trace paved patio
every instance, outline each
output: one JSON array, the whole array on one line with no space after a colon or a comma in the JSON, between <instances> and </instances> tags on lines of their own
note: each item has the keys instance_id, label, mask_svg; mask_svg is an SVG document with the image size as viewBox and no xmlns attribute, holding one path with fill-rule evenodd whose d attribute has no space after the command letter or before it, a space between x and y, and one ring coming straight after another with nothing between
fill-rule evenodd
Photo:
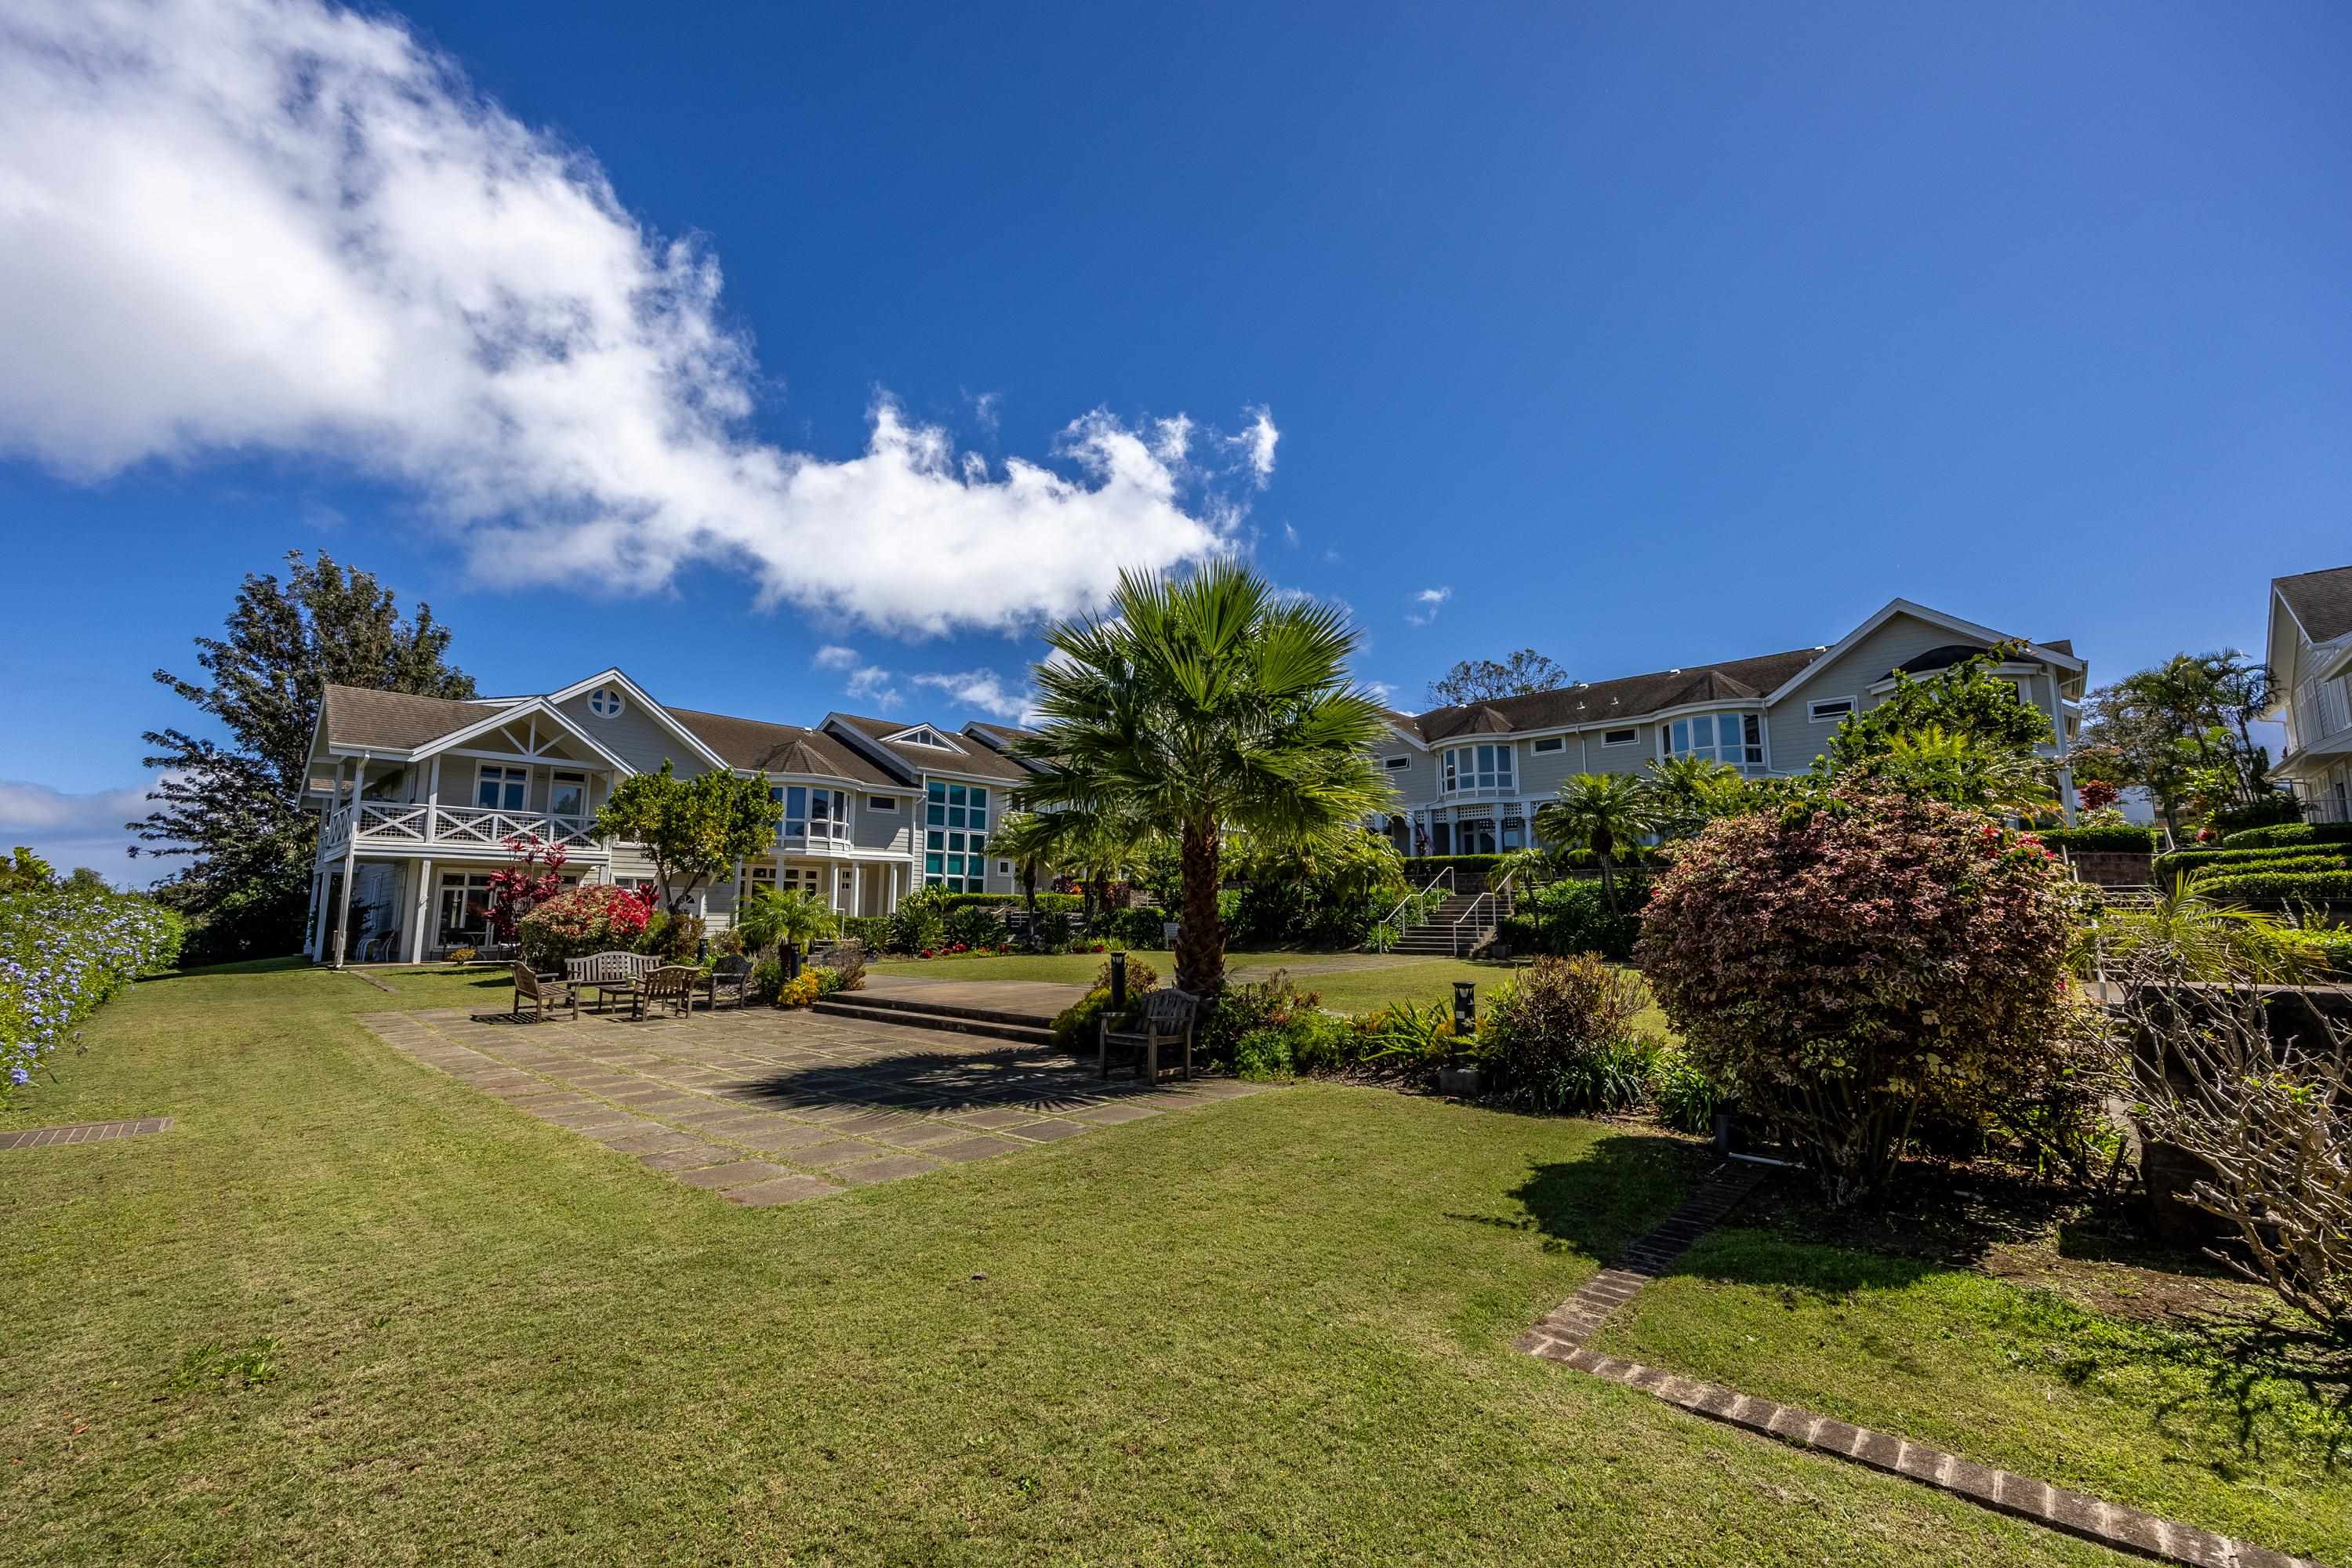
<instances>
[{"instance_id":1,"label":"paved patio","mask_svg":"<svg viewBox=\"0 0 2352 1568\"><path fill-rule=\"evenodd\" d=\"M362 1024L394 1049L530 1115L637 1158L648 1167L747 1205L782 1204L1034 1148L1109 1126L1263 1091L1267 1086L1210 1078L1150 1085L1122 1077L1106 1082L1063 1052L915 1028L756 1007L640 1022L592 1015L528 1025L453 1010L365 1015Z\"/></svg>"}]
</instances>

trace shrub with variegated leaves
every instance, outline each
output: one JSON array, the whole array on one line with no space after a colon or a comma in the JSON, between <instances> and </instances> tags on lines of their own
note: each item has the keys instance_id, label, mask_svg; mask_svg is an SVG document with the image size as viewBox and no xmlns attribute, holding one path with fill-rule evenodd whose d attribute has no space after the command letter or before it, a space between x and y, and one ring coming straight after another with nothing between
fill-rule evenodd
<instances>
[{"instance_id":1,"label":"shrub with variegated leaves","mask_svg":"<svg viewBox=\"0 0 2352 1568\"><path fill-rule=\"evenodd\" d=\"M2081 1035L2066 978L2067 941L2074 916L2074 888L2041 843L1971 811L1925 799L1842 790L1786 812L1718 820L1688 842L1654 888L1636 958L1694 1065L1787 1130L1835 1201L1851 1201L1875 1189L1890 1173L1917 1117L1989 1117L2003 1101L2036 1095L2067 1069Z\"/></svg>"}]
</instances>

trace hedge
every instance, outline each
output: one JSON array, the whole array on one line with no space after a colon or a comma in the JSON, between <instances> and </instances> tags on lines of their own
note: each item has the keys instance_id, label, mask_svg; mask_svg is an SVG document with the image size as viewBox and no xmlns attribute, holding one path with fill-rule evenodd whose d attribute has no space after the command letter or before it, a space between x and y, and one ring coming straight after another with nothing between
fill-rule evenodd
<instances>
[{"instance_id":1,"label":"hedge","mask_svg":"<svg viewBox=\"0 0 2352 1568\"><path fill-rule=\"evenodd\" d=\"M2063 848L2073 852L2106 852L2153 853L2159 839L2155 827L2125 825L2036 830L2036 837L2051 848Z\"/></svg>"},{"instance_id":2,"label":"hedge","mask_svg":"<svg viewBox=\"0 0 2352 1568\"><path fill-rule=\"evenodd\" d=\"M2196 883L2196 891L2204 898L2314 902L2352 902L2352 870L2256 872L2207 877Z\"/></svg>"},{"instance_id":3,"label":"hedge","mask_svg":"<svg viewBox=\"0 0 2352 1568\"><path fill-rule=\"evenodd\" d=\"M2260 875L2352 870L2352 858L2314 851L2251 862L2230 862L2189 870L2189 880L2192 885L2200 886L2221 876Z\"/></svg>"},{"instance_id":4,"label":"hedge","mask_svg":"<svg viewBox=\"0 0 2352 1568\"><path fill-rule=\"evenodd\" d=\"M2228 849L2250 848L2313 844L2352 844L2352 824L2312 823L2294 823L2252 828L2226 834L2221 840L2221 847Z\"/></svg>"},{"instance_id":5,"label":"hedge","mask_svg":"<svg viewBox=\"0 0 2352 1568\"><path fill-rule=\"evenodd\" d=\"M2352 867L2352 851L2332 850L2326 846L2307 844L2251 848L2209 847L2179 850L2157 857L2151 866L2158 881L2168 880L2176 874L2225 866L2252 870L2273 868L2276 862L2315 858Z\"/></svg>"},{"instance_id":6,"label":"hedge","mask_svg":"<svg viewBox=\"0 0 2352 1568\"><path fill-rule=\"evenodd\" d=\"M1025 909L1026 901L1019 892L967 892L931 895L931 900L943 915L968 907ZM1041 892L1036 896L1036 907L1040 912L1076 912L1083 908L1084 900L1081 895Z\"/></svg>"}]
</instances>

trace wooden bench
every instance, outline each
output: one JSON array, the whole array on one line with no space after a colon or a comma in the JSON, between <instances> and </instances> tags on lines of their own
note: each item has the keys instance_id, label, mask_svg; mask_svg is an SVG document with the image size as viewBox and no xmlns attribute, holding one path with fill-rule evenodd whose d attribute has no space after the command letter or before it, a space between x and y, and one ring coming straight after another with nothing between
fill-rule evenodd
<instances>
[{"instance_id":1,"label":"wooden bench","mask_svg":"<svg viewBox=\"0 0 2352 1568\"><path fill-rule=\"evenodd\" d=\"M578 999L576 991L567 979L538 976L526 963L516 961L512 966L515 991L512 1016L520 1021L524 1016L525 1004L530 1004L534 1021L542 1021L553 1008L568 1007L572 1017L578 1017Z\"/></svg>"},{"instance_id":2,"label":"wooden bench","mask_svg":"<svg viewBox=\"0 0 2352 1568\"><path fill-rule=\"evenodd\" d=\"M740 954L726 954L716 960L710 972L703 980L707 1008L715 1011L722 998L730 996L739 1008L746 1004L752 965L749 959Z\"/></svg>"},{"instance_id":3,"label":"wooden bench","mask_svg":"<svg viewBox=\"0 0 2352 1568\"><path fill-rule=\"evenodd\" d=\"M1192 1074L1191 1053L1198 999L1173 987L1148 993L1143 999L1143 1015L1138 1029L1115 1031L1108 1016L1098 1020L1098 1063L1101 1078L1110 1077L1112 1050L1134 1054L1137 1073L1156 1083L1160 1076L1160 1055L1162 1046L1181 1047L1181 1076L1188 1080Z\"/></svg>"},{"instance_id":4,"label":"wooden bench","mask_svg":"<svg viewBox=\"0 0 2352 1568\"><path fill-rule=\"evenodd\" d=\"M700 970L693 966L671 965L653 969L645 975L634 994L635 1003L633 1016L642 1018L650 1005L669 1005L682 1017L690 1017L695 984L701 977Z\"/></svg>"},{"instance_id":5,"label":"wooden bench","mask_svg":"<svg viewBox=\"0 0 2352 1568\"><path fill-rule=\"evenodd\" d=\"M589 957L566 960L568 984L576 991L595 990L608 1007L614 994L625 994L634 1000L646 974L655 967L657 961L649 955L610 950Z\"/></svg>"}]
</instances>

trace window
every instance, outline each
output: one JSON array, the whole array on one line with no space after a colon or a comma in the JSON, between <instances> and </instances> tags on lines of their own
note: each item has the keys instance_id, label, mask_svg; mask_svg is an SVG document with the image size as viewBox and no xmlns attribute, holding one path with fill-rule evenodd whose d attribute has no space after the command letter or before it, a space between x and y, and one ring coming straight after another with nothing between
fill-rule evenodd
<instances>
[{"instance_id":1,"label":"window","mask_svg":"<svg viewBox=\"0 0 2352 1568\"><path fill-rule=\"evenodd\" d=\"M1408 755L1400 755L1384 759L1383 766L1392 772L1410 768L1412 758Z\"/></svg>"},{"instance_id":2,"label":"window","mask_svg":"<svg viewBox=\"0 0 2352 1568\"><path fill-rule=\"evenodd\" d=\"M1601 743L1604 746L1622 746L1634 744L1638 738L1638 729L1627 728L1603 731Z\"/></svg>"},{"instance_id":3,"label":"window","mask_svg":"<svg viewBox=\"0 0 2352 1568\"><path fill-rule=\"evenodd\" d=\"M892 738L896 742L951 751L950 744L933 730L924 727L904 732Z\"/></svg>"},{"instance_id":4,"label":"window","mask_svg":"<svg viewBox=\"0 0 2352 1568\"><path fill-rule=\"evenodd\" d=\"M488 938L489 927L490 873L445 873L440 879L437 911L437 946L445 949L459 945L481 945Z\"/></svg>"},{"instance_id":5,"label":"window","mask_svg":"<svg viewBox=\"0 0 2352 1568\"><path fill-rule=\"evenodd\" d=\"M752 893L773 890L776 883L776 868L772 863L753 863L747 868L747 879L749 890Z\"/></svg>"},{"instance_id":6,"label":"window","mask_svg":"<svg viewBox=\"0 0 2352 1568\"><path fill-rule=\"evenodd\" d=\"M1450 749L1444 753L1444 789L1449 792L1475 789L1485 791L1513 789L1513 747L1506 744L1483 744Z\"/></svg>"},{"instance_id":7,"label":"window","mask_svg":"<svg viewBox=\"0 0 2352 1568\"><path fill-rule=\"evenodd\" d=\"M789 838L845 839L848 836L849 800L845 792L824 787L793 785L770 787L770 797L781 806L780 837Z\"/></svg>"},{"instance_id":8,"label":"window","mask_svg":"<svg viewBox=\"0 0 2352 1568\"><path fill-rule=\"evenodd\" d=\"M1808 706L1809 721L1818 723L1839 723L1856 710L1855 700L1851 697L1837 698L1813 700Z\"/></svg>"},{"instance_id":9,"label":"window","mask_svg":"<svg viewBox=\"0 0 2352 1568\"><path fill-rule=\"evenodd\" d=\"M1662 727L1666 756L1688 755L1727 763L1736 767L1760 767L1763 763L1761 721L1759 715L1725 713L1678 719Z\"/></svg>"},{"instance_id":10,"label":"window","mask_svg":"<svg viewBox=\"0 0 2352 1568\"><path fill-rule=\"evenodd\" d=\"M621 692L613 687L603 687L591 693L588 699L588 707L593 713L601 718L610 719L619 717L625 709Z\"/></svg>"},{"instance_id":11,"label":"window","mask_svg":"<svg viewBox=\"0 0 2352 1568\"><path fill-rule=\"evenodd\" d=\"M1012 866L1010 861L1000 860L997 867L998 874L1010 876L1012 870Z\"/></svg>"},{"instance_id":12,"label":"window","mask_svg":"<svg viewBox=\"0 0 2352 1568\"><path fill-rule=\"evenodd\" d=\"M1455 824L1453 853L1463 855L1491 855L1497 852L1496 825L1492 820L1468 820Z\"/></svg>"},{"instance_id":13,"label":"window","mask_svg":"<svg viewBox=\"0 0 2352 1568\"><path fill-rule=\"evenodd\" d=\"M1532 743L1532 751L1537 753L1552 753L1564 751L1565 737L1552 736L1535 740Z\"/></svg>"},{"instance_id":14,"label":"window","mask_svg":"<svg viewBox=\"0 0 2352 1568\"><path fill-rule=\"evenodd\" d=\"M478 769L476 805L483 808L520 812L524 806L528 771L521 767L509 767L492 764L481 764Z\"/></svg>"},{"instance_id":15,"label":"window","mask_svg":"<svg viewBox=\"0 0 2352 1568\"><path fill-rule=\"evenodd\" d=\"M866 800L866 809L871 812L895 814L900 809L897 797L868 795Z\"/></svg>"},{"instance_id":16,"label":"window","mask_svg":"<svg viewBox=\"0 0 2352 1568\"><path fill-rule=\"evenodd\" d=\"M586 815L586 779L584 774L573 773L557 773L552 775L548 809L552 815L577 818Z\"/></svg>"},{"instance_id":17,"label":"window","mask_svg":"<svg viewBox=\"0 0 2352 1568\"><path fill-rule=\"evenodd\" d=\"M1442 819L1432 824L1431 828L1432 853L1441 857L1454 852L1451 846L1451 824Z\"/></svg>"},{"instance_id":18,"label":"window","mask_svg":"<svg viewBox=\"0 0 2352 1568\"><path fill-rule=\"evenodd\" d=\"M924 879L942 884L950 892L985 892L989 791L984 787L930 781L927 784Z\"/></svg>"}]
</instances>

